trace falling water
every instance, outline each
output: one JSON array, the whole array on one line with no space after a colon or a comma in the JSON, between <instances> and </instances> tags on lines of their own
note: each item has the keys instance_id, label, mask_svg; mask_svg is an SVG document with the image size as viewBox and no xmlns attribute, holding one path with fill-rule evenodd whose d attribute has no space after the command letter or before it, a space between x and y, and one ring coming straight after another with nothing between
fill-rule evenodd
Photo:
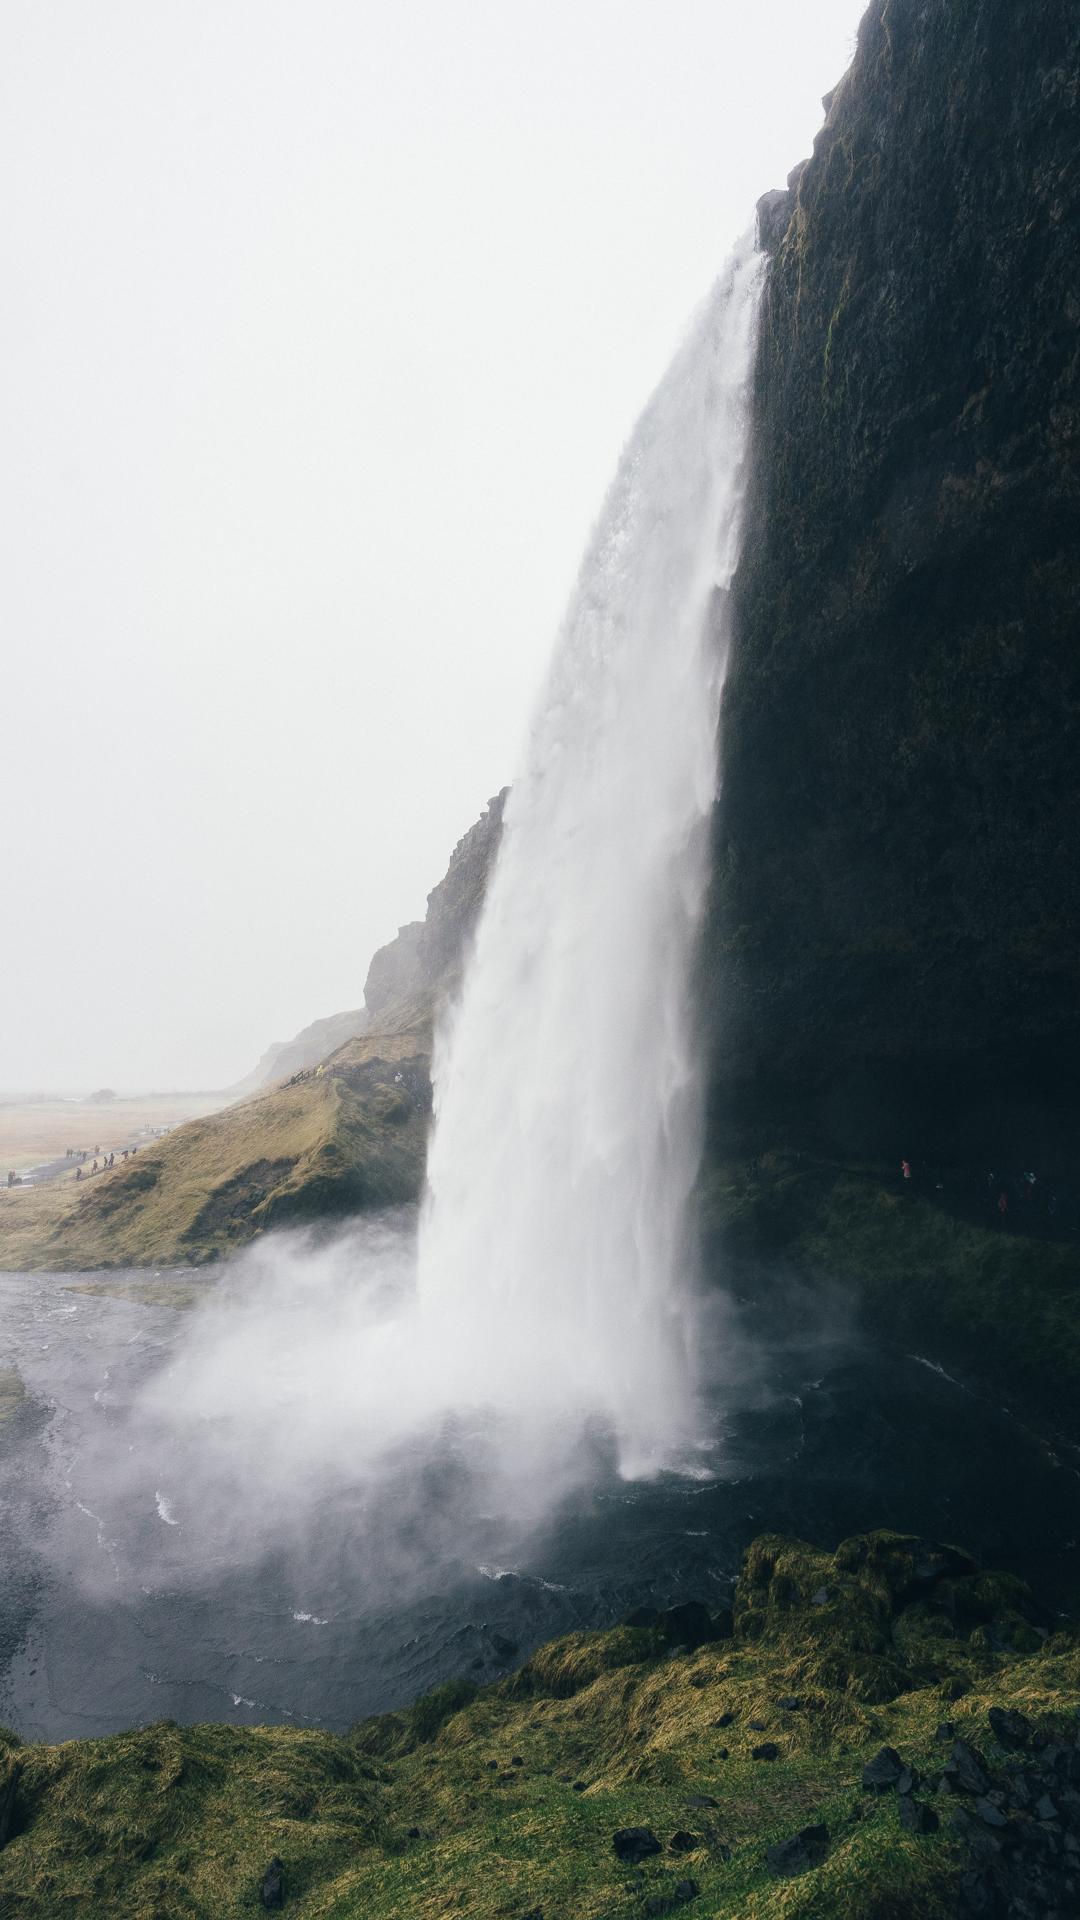
<instances>
[{"instance_id":1,"label":"falling water","mask_svg":"<svg viewBox=\"0 0 1080 1920\"><path fill-rule=\"evenodd\" d=\"M726 648L726 598L737 561L747 466L749 382L764 262L748 238L731 259L629 441L582 566L531 733L525 769L509 796L501 847L461 999L436 1061L436 1114L419 1251L420 1315L458 1351L463 1341L489 1361L492 1393L503 1405L555 1407L566 1420L594 1414L613 1429L625 1474L653 1471L685 1443L693 1420L688 1203L701 1152L701 1071L689 982L706 881L707 823L717 786L716 733Z\"/></svg>"}]
</instances>

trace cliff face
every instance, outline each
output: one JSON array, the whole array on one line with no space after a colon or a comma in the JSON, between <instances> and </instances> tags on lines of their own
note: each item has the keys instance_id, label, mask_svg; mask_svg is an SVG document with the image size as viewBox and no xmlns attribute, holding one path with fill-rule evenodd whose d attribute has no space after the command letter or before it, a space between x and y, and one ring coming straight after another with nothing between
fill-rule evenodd
<instances>
[{"instance_id":1,"label":"cliff face","mask_svg":"<svg viewBox=\"0 0 1080 1920\"><path fill-rule=\"evenodd\" d=\"M455 846L445 876L428 896L425 920L402 926L395 940L377 951L371 962L365 986L365 1005L370 1020L378 1020L390 1007L420 996L436 1003L457 990L500 840L505 802L509 789L505 788L489 801L480 817Z\"/></svg>"},{"instance_id":2,"label":"cliff face","mask_svg":"<svg viewBox=\"0 0 1080 1920\"><path fill-rule=\"evenodd\" d=\"M704 954L716 1051L717 1114L768 1114L840 1145L892 1149L913 1118L947 1144L1060 1124L1045 1117L1072 1098L1080 1061L1080 760L1077 749L1080 702L1080 285L1080 12L1070 0L874 0L810 161L763 208L762 232L773 252L757 367L754 477L722 728L723 794L716 821L713 899Z\"/></svg>"}]
</instances>

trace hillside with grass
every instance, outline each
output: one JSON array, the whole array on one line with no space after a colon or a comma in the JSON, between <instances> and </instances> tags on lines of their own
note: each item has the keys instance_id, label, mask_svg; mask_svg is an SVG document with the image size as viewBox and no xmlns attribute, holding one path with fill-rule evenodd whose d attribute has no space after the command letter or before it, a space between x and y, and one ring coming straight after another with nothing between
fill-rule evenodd
<instances>
[{"instance_id":1,"label":"hillside with grass","mask_svg":"<svg viewBox=\"0 0 1080 1920\"><path fill-rule=\"evenodd\" d=\"M1027 1591L1013 1576L986 1574L960 1550L888 1533L852 1538L831 1554L771 1535L749 1547L730 1611L687 1605L546 1645L506 1681L480 1690L463 1680L340 1737L313 1730L160 1724L115 1737L50 1747L0 1745L0 1908L19 1920L101 1911L125 1920L221 1920L267 1909L332 1920L411 1920L445 1912L487 1920L646 1920L676 1912L728 1920L941 1920L958 1914L1067 1915L1080 1905L1080 1647L1070 1629L1049 1633Z\"/></svg>"}]
</instances>

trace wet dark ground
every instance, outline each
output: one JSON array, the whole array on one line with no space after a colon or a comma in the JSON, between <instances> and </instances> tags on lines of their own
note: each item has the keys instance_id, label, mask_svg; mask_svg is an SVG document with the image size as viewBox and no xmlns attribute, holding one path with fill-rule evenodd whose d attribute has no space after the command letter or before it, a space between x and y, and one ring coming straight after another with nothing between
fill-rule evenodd
<instances>
[{"instance_id":1,"label":"wet dark ground","mask_svg":"<svg viewBox=\"0 0 1080 1920\"><path fill-rule=\"evenodd\" d=\"M753 1376L732 1381L715 1398L702 1476L628 1485L609 1471L601 1448L581 1490L528 1541L495 1517L470 1508L449 1454L399 1461L407 1508L389 1482L376 1498L335 1496L308 1509L304 1544L269 1511L261 1516L262 1552L233 1565L223 1536L202 1532L182 1480L163 1490L161 1462L143 1465L129 1406L140 1384L164 1363L185 1317L170 1304L70 1290L76 1276L0 1275L0 1367L17 1366L28 1398L0 1435L0 1719L30 1739L99 1734L158 1719L309 1723L341 1729L365 1714L402 1704L452 1674L488 1680L520 1661L536 1643L570 1629L611 1623L635 1605L698 1597L716 1606L728 1595L742 1549L756 1533L778 1529L830 1546L848 1534L883 1524L949 1539L1031 1580L1050 1618L1080 1591L1080 1461L1047 1445L1004 1410L919 1358L806 1332L754 1346ZM127 1467L117 1478L103 1468L111 1450Z\"/></svg>"}]
</instances>

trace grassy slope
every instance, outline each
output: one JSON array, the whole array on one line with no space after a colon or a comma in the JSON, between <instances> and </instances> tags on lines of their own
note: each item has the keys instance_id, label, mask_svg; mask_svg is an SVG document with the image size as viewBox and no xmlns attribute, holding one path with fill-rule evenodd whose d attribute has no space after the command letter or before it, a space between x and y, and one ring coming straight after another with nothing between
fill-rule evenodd
<instances>
[{"instance_id":1,"label":"grassy slope","mask_svg":"<svg viewBox=\"0 0 1080 1920\"><path fill-rule=\"evenodd\" d=\"M1034 1409L1074 1427L1080 1380L1080 1249L1073 1240L1030 1237L965 1219L928 1196L905 1195L877 1169L773 1152L754 1162L713 1165L704 1184L704 1210L717 1262L742 1291L767 1290L771 1273L792 1270L815 1283L843 1288L865 1324L891 1338L912 1343L931 1357L976 1370Z\"/></svg>"},{"instance_id":2,"label":"grassy slope","mask_svg":"<svg viewBox=\"0 0 1080 1920\"><path fill-rule=\"evenodd\" d=\"M0 1267L65 1269L179 1263L224 1253L270 1225L412 1200L421 1184L427 1128L429 1031L420 1012L412 1023L350 1041L335 1054L324 1073L189 1123L109 1174L25 1193L0 1190Z\"/></svg>"},{"instance_id":3,"label":"grassy slope","mask_svg":"<svg viewBox=\"0 0 1080 1920\"><path fill-rule=\"evenodd\" d=\"M765 1538L749 1550L736 1604L735 1638L672 1655L647 1628L570 1637L540 1650L519 1674L480 1693L452 1683L405 1713L380 1717L343 1738L294 1729L157 1726L106 1740L10 1750L6 1764L20 1767L13 1838L0 1854L0 1909L21 1920L53 1920L94 1910L130 1920L226 1919L259 1910L261 1874L275 1853L285 1862L289 1913L345 1920L396 1920L445 1914L516 1920L542 1911L545 1920L636 1920L680 1878L693 1877L702 1891L686 1911L718 1920L931 1920L955 1911L956 1837L945 1818L940 1833L915 1839L901 1831L895 1796L873 1797L859 1787L861 1765L886 1741L929 1775L940 1775L944 1752L933 1732L946 1715L999 1768L1003 1759L985 1723L990 1705L1017 1706L1071 1740L1080 1693L1080 1648L1064 1633L1043 1645L1027 1623L1024 1590L1008 1578L961 1572L911 1601L912 1545L885 1534L846 1543L830 1558L798 1543ZM777 1881L765 1870L765 1846L820 1818L832 1835L828 1860L795 1880ZM610 1836L625 1825L648 1825L666 1843L681 1828L696 1836L692 1852L648 1861L639 1879L615 1859ZM753 1760L750 1748L768 1738L781 1749L774 1763ZM713 1796L716 1808L691 1807L697 1794ZM778 1705L790 1693L802 1702L797 1712Z\"/></svg>"}]
</instances>

